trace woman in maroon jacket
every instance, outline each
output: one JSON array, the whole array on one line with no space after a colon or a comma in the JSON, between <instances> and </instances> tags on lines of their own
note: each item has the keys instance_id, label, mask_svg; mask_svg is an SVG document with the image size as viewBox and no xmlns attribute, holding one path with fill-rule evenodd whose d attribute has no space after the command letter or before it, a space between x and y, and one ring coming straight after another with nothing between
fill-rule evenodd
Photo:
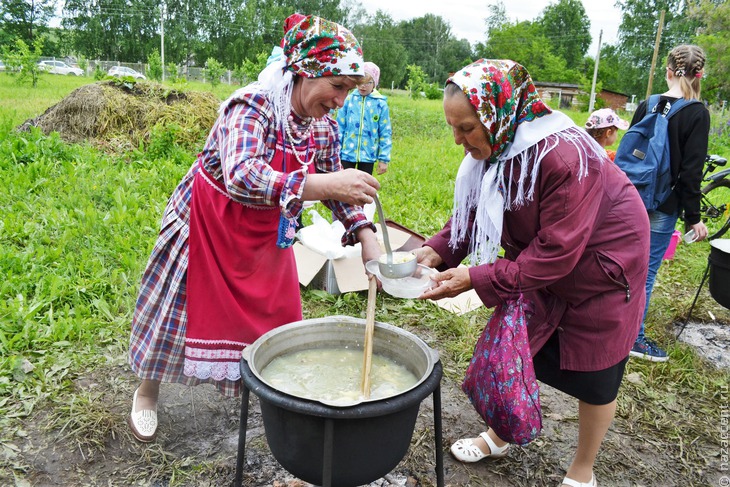
<instances>
[{"instance_id":1,"label":"woman in maroon jacket","mask_svg":"<svg viewBox=\"0 0 730 487\"><path fill-rule=\"evenodd\" d=\"M487 308L523 295L534 303L537 311L527 326L537 379L579 399L578 449L562 485L596 486L592 469L600 444L615 414L616 398L628 356L640 323L645 301L643 290L646 277L649 236L648 219L641 200L624 173L608 160L604 149L562 113L550 110L540 99L525 68L511 61L479 60L448 79L444 95L444 111L456 142L467 150L456 179L454 213L447 226L417 251L420 262L443 270L436 277L439 286L421 296L425 299L449 298L474 288ZM491 429L475 438L456 441L451 450L456 458L466 463L505 455L508 447ZM470 253L472 257L472 267L457 267ZM504 248L504 258L496 258L500 247Z\"/></svg>"}]
</instances>

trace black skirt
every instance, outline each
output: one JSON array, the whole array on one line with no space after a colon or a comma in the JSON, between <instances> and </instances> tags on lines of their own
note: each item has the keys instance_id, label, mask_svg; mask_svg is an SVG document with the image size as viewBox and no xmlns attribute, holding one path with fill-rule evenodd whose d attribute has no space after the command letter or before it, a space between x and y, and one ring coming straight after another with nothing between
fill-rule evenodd
<instances>
[{"instance_id":1,"label":"black skirt","mask_svg":"<svg viewBox=\"0 0 730 487\"><path fill-rule=\"evenodd\" d=\"M614 366L602 370L586 372L560 369L560 355L558 333L557 330L533 358L534 369L538 380L591 405L605 405L616 399L619 387L623 378L625 366L628 360L628 356Z\"/></svg>"}]
</instances>

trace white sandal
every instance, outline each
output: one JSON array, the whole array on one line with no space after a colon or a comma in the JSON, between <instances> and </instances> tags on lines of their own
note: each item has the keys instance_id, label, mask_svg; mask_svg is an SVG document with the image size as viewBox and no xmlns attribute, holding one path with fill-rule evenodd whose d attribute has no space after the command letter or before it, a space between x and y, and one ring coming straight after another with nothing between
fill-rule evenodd
<instances>
[{"instance_id":1,"label":"white sandal","mask_svg":"<svg viewBox=\"0 0 730 487\"><path fill-rule=\"evenodd\" d=\"M508 450L511 445L508 443L502 447L498 447L485 431L478 435L487 443L491 453L486 454L475 444L472 439L461 439L455 442L451 447L451 452L454 457L461 462L470 463L476 462L488 457L491 458L500 458L506 456Z\"/></svg>"},{"instance_id":2,"label":"white sandal","mask_svg":"<svg viewBox=\"0 0 730 487\"><path fill-rule=\"evenodd\" d=\"M567 485L571 487L597 487L597 483L594 475L592 475L591 479L588 483L584 483L576 481L566 476L562 481L561 485Z\"/></svg>"},{"instance_id":3,"label":"white sandal","mask_svg":"<svg viewBox=\"0 0 730 487\"><path fill-rule=\"evenodd\" d=\"M133 399L132 410L128 419L129 424L133 434L137 440L145 443L153 441L156 435L156 431L158 423L156 410L146 410L136 411L137 390L134 391Z\"/></svg>"}]
</instances>

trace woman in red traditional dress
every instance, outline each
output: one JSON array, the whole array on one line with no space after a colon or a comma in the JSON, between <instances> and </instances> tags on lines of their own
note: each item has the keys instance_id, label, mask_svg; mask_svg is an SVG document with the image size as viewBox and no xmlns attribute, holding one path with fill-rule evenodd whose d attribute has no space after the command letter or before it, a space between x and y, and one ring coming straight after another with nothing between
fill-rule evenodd
<instances>
[{"instance_id":1,"label":"woman in red traditional dress","mask_svg":"<svg viewBox=\"0 0 730 487\"><path fill-rule=\"evenodd\" d=\"M133 398L129 424L136 438L144 442L153 441L157 427L157 405L160 382L177 382L191 385L212 381L226 396L239 394L241 350L274 327L302 319L298 277L291 245L303 202L321 200L346 227L342 245L361 243L363 262L377 258L380 253L373 224L366 219L361 206L372 201L380 184L370 175L354 169L341 170L337 123L328 115L331 110L341 107L348 92L364 79L362 51L357 39L344 27L318 17L295 14L286 19L281 54L262 71L257 82L239 90L221 105L220 113L198 158L172 194L162 219L161 230L143 277L133 320L130 347L130 365L142 381Z\"/></svg>"}]
</instances>

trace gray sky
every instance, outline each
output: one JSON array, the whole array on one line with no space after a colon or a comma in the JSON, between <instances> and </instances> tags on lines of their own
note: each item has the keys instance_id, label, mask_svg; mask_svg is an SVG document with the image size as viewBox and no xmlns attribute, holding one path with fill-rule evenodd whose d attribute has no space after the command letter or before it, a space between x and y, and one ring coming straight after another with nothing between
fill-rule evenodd
<instances>
[{"instance_id":1,"label":"gray sky","mask_svg":"<svg viewBox=\"0 0 730 487\"><path fill-rule=\"evenodd\" d=\"M485 40L487 6L496 2L488 0L463 0L459 2L446 2L442 0L361 0L364 7L371 15L379 9L385 11L396 21L413 19L429 13L440 16L450 24L452 33L459 39L465 38L472 43ZM584 7L591 23L592 44L587 54L594 58L596 53L599 33L603 29L602 45L615 43L618 37L618 29L621 19L621 10L614 6L615 0L583 0ZM509 21L534 20L545 7L554 2L547 0L522 0L518 1L503 1Z\"/></svg>"}]
</instances>

